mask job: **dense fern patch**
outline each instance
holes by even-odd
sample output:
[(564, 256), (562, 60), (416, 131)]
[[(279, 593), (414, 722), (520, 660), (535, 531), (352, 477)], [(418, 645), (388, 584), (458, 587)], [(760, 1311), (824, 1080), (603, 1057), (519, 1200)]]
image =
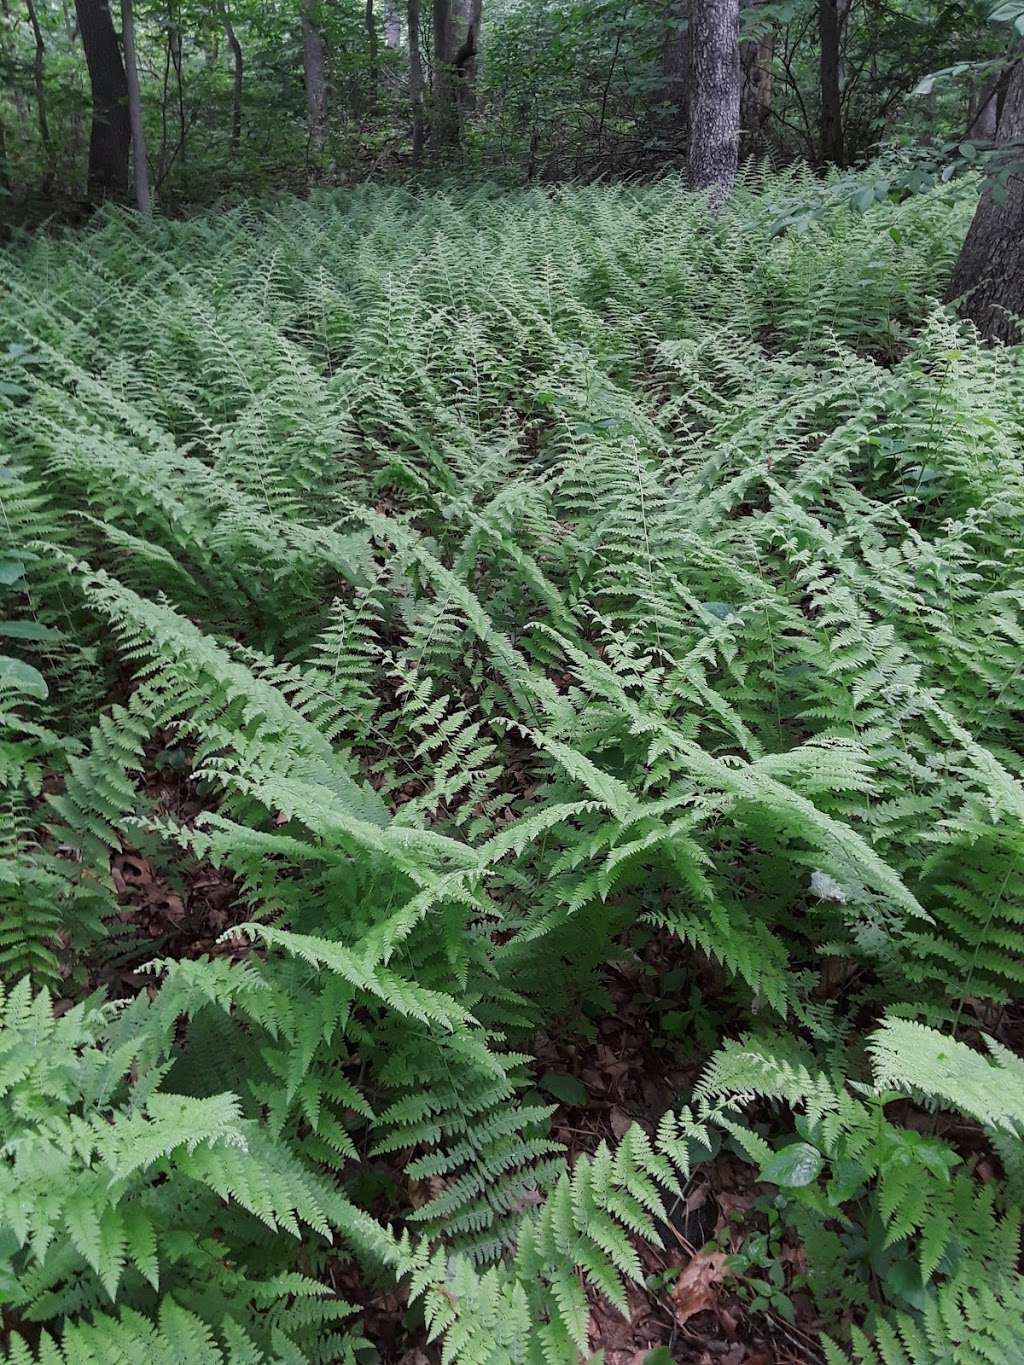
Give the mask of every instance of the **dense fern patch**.
[[(972, 207), (949, 190), (857, 215), (839, 207), (800, 236), (773, 230), (803, 187), (781, 176), (747, 185), (717, 222), (675, 184), (540, 193), (359, 191), (150, 227), (112, 211), (79, 236), (38, 241), (4, 259), (11, 303), (0, 323), (0, 525), (2, 872), (0, 876), (0, 1289), (8, 1360), (369, 1361), (380, 1344), (338, 1284), (398, 1285), (446, 1363), (570, 1362), (597, 1348), (595, 1304), (629, 1306), (678, 1196), (720, 1151), (747, 1165), (757, 1198), (742, 1229), (714, 1229), (740, 1312), (791, 1317), (794, 1294), (813, 1304), (823, 1360), (1023, 1361), (1018, 1203), (1024, 1193), (1022, 664), (1024, 351), (985, 349), (935, 301)], [(538, 1040), (592, 1038), (612, 1005), (607, 972), (653, 943), (674, 945), (665, 1062), (696, 1077), (669, 1105), (567, 1159), (552, 1100), (578, 1101), (579, 1078), (543, 1078)], [(681, 1251), (651, 1294), (668, 1294), (689, 1260)], [(671, 1349), (686, 1360), (686, 1314)]]

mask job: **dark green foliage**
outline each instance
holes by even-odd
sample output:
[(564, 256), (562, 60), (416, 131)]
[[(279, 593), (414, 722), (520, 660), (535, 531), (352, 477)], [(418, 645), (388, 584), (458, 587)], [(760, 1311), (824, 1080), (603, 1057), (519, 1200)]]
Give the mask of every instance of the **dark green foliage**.
[[(156, 210), (172, 215), (194, 205), (277, 191), (459, 168), (520, 184), (666, 172), (687, 164), (690, 0), (484, 0), (475, 53), (457, 105), (443, 121), (449, 136), (423, 149), (414, 140), (414, 122), (432, 127), (446, 86), (434, 57), (433, 6), (421, 1), (419, 47), (425, 82), (423, 106), (414, 120), (414, 80), (405, 0), (293, 0), (285, 5), (249, 0), (137, 0), (133, 9), (143, 118)], [(898, 185), (926, 183), (948, 165), (965, 169), (988, 162), (994, 125), (977, 120), (1014, 40), (1015, 0), (890, 0), (840, 6), (839, 156), (823, 149), (817, 0), (747, 0), (741, 7), (742, 62), (746, 86), (740, 156), (862, 166), (884, 147), (909, 157), (910, 164), (847, 185), (849, 195), (866, 204)], [(51, 0), (10, 4), (0, 19), (0, 224), (85, 214), (90, 95), (82, 44), (69, 5)], [(309, 123), (304, 59), (309, 29), (318, 35), (324, 85), (319, 115)], [(454, 4), (455, 50), (462, 45), (473, 4)], [(752, 127), (748, 102), (758, 92), (761, 122)], [(916, 93), (923, 77), (944, 72), (924, 93)], [(237, 108), (235, 42), (242, 61)]]

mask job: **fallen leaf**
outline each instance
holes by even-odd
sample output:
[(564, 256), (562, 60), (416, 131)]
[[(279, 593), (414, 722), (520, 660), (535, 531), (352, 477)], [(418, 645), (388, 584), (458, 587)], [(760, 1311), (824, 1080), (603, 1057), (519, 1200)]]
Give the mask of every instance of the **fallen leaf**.
[(625, 1134), (632, 1125), (632, 1120), (620, 1107), (613, 1106), (610, 1113), (610, 1126), (616, 1138), (621, 1140)]
[(682, 1326), (698, 1313), (715, 1308), (717, 1304), (717, 1284), (729, 1273), (726, 1269), (727, 1255), (723, 1252), (701, 1252), (693, 1257), (678, 1278), (674, 1292), (676, 1320)]
[(119, 895), (124, 894), (129, 887), (149, 885), (153, 880), (152, 868), (148, 860), (132, 855), (123, 853), (114, 856), (111, 861), (111, 876), (115, 889)]

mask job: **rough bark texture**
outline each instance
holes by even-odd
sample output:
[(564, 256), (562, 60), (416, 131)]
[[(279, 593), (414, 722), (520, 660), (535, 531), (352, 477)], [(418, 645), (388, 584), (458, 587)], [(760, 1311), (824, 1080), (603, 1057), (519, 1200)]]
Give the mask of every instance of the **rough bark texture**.
[(848, 0), (819, 0), (818, 19), (821, 50), (820, 59), (820, 158), (822, 163), (843, 166), (845, 162), (845, 147), (842, 117), (842, 43), (848, 8)]
[(130, 132), (127, 81), (107, 0), (75, 0), (76, 13), (89, 73), (92, 103), (92, 121), (89, 152), (88, 189), (92, 198), (127, 197), (129, 189), (129, 164)]
[(314, 154), (319, 154), (322, 147), (326, 118), (326, 87), (324, 46), (321, 34), (314, 21), (313, 6), (310, 0), (304, 0), (302, 11), (303, 63), (307, 110), (307, 122), (310, 147)]
[(409, 51), (410, 81), (410, 97), (413, 121), (412, 163), (415, 167), (421, 163), (425, 138), (425, 125), (423, 101), (424, 89), (424, 81), (420, 43), (420, 19), (419, 0), (407, 0), (407, 16)]
[(142, 217), (151, 217), (152, 212), (150, 196), (148, 161), (146, 150), (138, 72), (132, 0), (121, 0), (123, 46), (132, 148), (133, 179), (136, 205)]
[[(761, 155), (767, 150), (769, 139), (768, 133), (772, 110), (774, 35), (770, 29), (761, 37), (743, 42), (740, 47), (741, 69), (741, 135), (740, 150), (742, 155)], [(758, 7), (764, 0), (744, 0), (743, 9)]]
[(739, 0), (692, 0), (690, 131), (688, 162), (688, 180), (691, 189), (705, 192), (716, 208), (732, 193), (737, 173), (740, 109)]
[(948, 292), (949, 300), (961, 300), (960, 312), (975, 323), (981, 333), (991, 339), (1009, 342), (1021, 340), (1022, 325), (1011, 316), (1024, 317), (1024, 165), (1024, 59), (1022, 55), (1010, 77), (998, 129), (999, 144), (1018, 144), (1011, 155), (1018, 168), (1009, 178), (1005, 203), (999, 203), (989, 190), (983, 195), (961, 252)]
[(670, 7), (662, 54), (662, 66), (666, 102), (669, 107), (671, 123), (684, 132), (688, 126), (689, 112), (689, 77), (690, 55), (689, 6), (688, 0), (675, 0)]

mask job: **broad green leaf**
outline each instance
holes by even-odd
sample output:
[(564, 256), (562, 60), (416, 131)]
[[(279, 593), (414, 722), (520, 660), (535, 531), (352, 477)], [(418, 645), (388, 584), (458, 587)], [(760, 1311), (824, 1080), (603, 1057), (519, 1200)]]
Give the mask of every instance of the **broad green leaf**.
[(37, 669), (21, 660), (5, 656), (0, 656), (0, 691), (13, 691), (43, 699), (48, 696), (48, 687), (43, 676)]
[(61, 633), (34, 621), (0, 621), (0, 636), (42, 643), (56, 643), (62, 638)]
[(548, 1073), (541, 1078), (540, 1086), (562, 1102), (574, 1106), (583, 1106), (587, 1104), (589, 1099), (589, 1094), (585, 1086), (576, 1078), (564, 1073)]
[(762, 1165), (759, 1175), (760, 1180), (785, 1187), (798, 1188), (813, 1184), (823, 1168), (823, 1160), (819, 1150), (807, 1143), (793, 1143), (777, 1152)]

